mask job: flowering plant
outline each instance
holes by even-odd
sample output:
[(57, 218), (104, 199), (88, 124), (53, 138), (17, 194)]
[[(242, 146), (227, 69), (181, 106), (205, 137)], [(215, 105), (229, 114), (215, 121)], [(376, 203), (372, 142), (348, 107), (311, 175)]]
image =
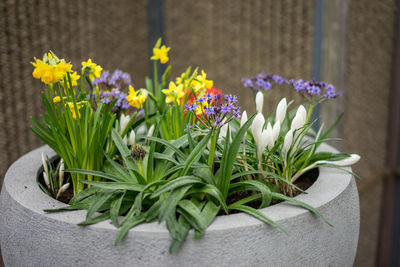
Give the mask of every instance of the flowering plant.
[[(200, 237), (218, 214), (229, 214), (233, 212), (244, 212), (283, 231), (282, 227), (257, 210), (285, 199), (309, 210), (330, 224), (315, 208), (292, 197), (303, 190), (296, 185), (296, 181), (309, 170), (322, 166), (338, 168), (355, 163), (359, 159), (359, 155), (336, 154), (315, 151), (322, 142), (333, 140), (328, 137), (340, 118), (324, 133), (322, 125), (316, 133), (312, 129), (311, 114), (315, 105), (339, 95), (332, 86), (324, 83), (288, 80), (278, 76), (261, 74), (254, 78), (243, 80), (244, 86), (253, 88), (256, 92), (255, 100), (257, 113), (248, 118), (246, 111), (241, 112), (237, 98), (214, 87), (214, 83), (203, 70), (189, 68), (168, 84), (171, 66), (167, 67), (160, 79), (158, 75), (159, 65), (169, 63), (169, 47), (162, 45), (159, 38), (153, 50), (154, 79), (146, 78), (146, 88), (135, 90), (128, 75), (116, 70), (111, 77), (109, 73), (101, 73), (101, 67), (89, 60), (82, 64), (80, 85), (76, 86), (79, 77), (71, 71), (72, 65), (50, 53), (41, 60), (36, 59), (33, 76), (46, 83), (46, 92), (41, 94), (48, 113), (42, 117), (42, 124), (33, 119), (35, 133), (54, 149), (65, 163), (65, 171), (71, 175), (71, 181), (74, 186), (74, 196), (67, 207), (47, 212), (64, 210), (87, 209), (87, 218), (79, 225), (88, 225), (109, 219), (120, 229), (115, 242), (119, 243), (131, 228), (139, 224), (154, 221), (165, 222), (172, 238), (170, 253), (176, 252), (184, 241), (190, 229), (194, 229), (196, 239)], [(279, 103), (273, 116), (264, 117), (262, 110), (264, 95), (261, 90), (270, 90), (273, 83), (280, 85), (287, 82), (311, 101), (307, 106), (301, 105), (294, 109), (290, 108), (293, 103), (283, 98)], [(84, 80), (90, 88), (87, 93), (84, 88)]]

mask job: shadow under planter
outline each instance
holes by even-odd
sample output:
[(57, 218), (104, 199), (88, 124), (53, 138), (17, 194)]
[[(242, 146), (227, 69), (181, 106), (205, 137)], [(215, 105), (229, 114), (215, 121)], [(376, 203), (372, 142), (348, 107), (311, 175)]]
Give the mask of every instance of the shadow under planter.
[[(354, 178), (348, 173), (331, 168), (320, 168), (318, 179), (306, 192), (295, 198), (314, 207), (323, 214), (334, 227), (330, 226), (306, 209), (284, 202), (262, 209), (262, 213), (279, 224), (286, 230), (287, 234), (243, 213), (217, 217), (200, 240), (193, 240), (193, 232), (190, 232), (185, 243), (177, 254), (169, 255), (168, 248), (171, 240), (165, 225), (156, 222), (140, 225), (131, 230), (118, 247), (113, 245), (118, 230), (108, 221), (85, 227), (76, 225), (85, 219), (86, 211), (63, 212), (47, 214), (42, 210), (67, 206), (41, 192), (36, 182), (37, 173), (41, 165), (41, 152), (46, 153), (50, 158), (56, 154), (48, 147), (43, 146), (21, 157), (10, 167), (5, 177), (0, 200), (0, 240), (4, 262), (6, 267), (21, 266), (352, 266), (357, 248), (359, 229), (359, 198)], [(330, 146), (321, 144), (319, 151), (338, 152)]]

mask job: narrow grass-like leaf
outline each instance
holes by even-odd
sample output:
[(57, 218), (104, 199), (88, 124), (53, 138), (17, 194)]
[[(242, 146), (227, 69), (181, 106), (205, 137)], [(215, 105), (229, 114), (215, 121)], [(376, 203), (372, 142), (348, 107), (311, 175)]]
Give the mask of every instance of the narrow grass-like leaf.
[(279, 193), (272, 192), (272, 196), (274, 199), (285, 200), (289, 202), (291, 202), (297, 205), (307, 209), (309, 210), (318, 216), (329, 225), (332, 226), (333, 226), (320, 212), (308, 204), (290, 197), (284, 195)]
[(287, 232), (279, 225), (267, 217), (259, 211), (258, 210), (248, 206), (236, 204), (233, 204), (227, 207), (232, 210), (236, 210), (244, 212), (250, 215), (263, 222), (279, 229), (285, 233)]
[(105, 182), (93, 181), (89, 181), (81, 180), (82, 183), (95, 186), (103, 189), (122, 190), (129, 190), (139, 192), (143, 190), (144, 186), (140, 184), (135, 183), (123, 182)]
[(183, 176), (170, 181), (161, 187), (154, 193), (152, 194), (151, 198), (155, 198), (166, 192), (174, 190), (177, 188), (187, 185), (191, 185), (197, 183), (204, 183), (198, 177), (192, 176)]

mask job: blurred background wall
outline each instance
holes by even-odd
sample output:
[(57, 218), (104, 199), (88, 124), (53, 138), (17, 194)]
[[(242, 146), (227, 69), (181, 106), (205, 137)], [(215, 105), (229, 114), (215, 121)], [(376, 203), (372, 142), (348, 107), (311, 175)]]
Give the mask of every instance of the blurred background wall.
[[(358, 251), (355, 266), (374, 266), (377, 260), (383, 177), (388, 139), (387, 135), (394, 29), (396, 10), (395, 0), (280, 0), (204, 0), (200, 1), (158, 0), (115, 1), (73, 0), (1, 0), (0, 6), (0, 183), (9, 165), (24, 153), (43, 144), (29, 129), (31, 115), (37, 117), (43, 112), (40, 96), (42, 84), (32, 78), (32, 67), (29, 63), (34, 56), (40, 57), (49, 49), (78, 66), (81, 61), (91, 58), (105, 69), (111, 71), (118, 68), (131, 74), (135, 87), (144, 87), (144, 79), (150, 69), (148, 59), (155, 33), (163, 35), (167, 44), (172, 47), (170, 54), (173, 77), (184, 71), (188, 65), (201, 66), (217, 86), (227, 92), (238, 95), (244, 109), (254, 112), (252, 93), (241, 86), (241, 78), (253, 76), (263, 71), (288, 77), (310, 79), (314, 77), (337, 85), (344, 95), (319, 110), (321, 116), (328, 121), (344, 111), (345, 117), (335, 134), (345, 139), (343, 143), (334, 145), (346, 152), (360, 153), (362, 160), (353, 168), (363, 179), (358, 182), (361, 205), (361, 228)], [(278, 100), (284, 95), (300, 104), (302, 99), (289, 89), (271, 90), (265, 102), (265, 111), (272, 111)]]

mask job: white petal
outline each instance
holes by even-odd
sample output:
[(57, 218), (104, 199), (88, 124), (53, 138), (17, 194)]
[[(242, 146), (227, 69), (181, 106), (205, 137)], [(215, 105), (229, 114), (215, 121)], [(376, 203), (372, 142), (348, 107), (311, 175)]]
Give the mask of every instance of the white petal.
[(278, 121), (276, 121), (273, 127), (272, 134), (274, 142), (275, 141), (278, 139), (280, 131), (280, 122)]
[(286, 98), (282, 98), (278, 104), (277, 106), (276, 113), (276, 117), (275, 121), (279, 121), (281, 125), (284, 120), (286, 115), (287, 105), (287, 103)]
[(304, 119), (305, 122), (307, 116), (307, 112), (303, 105), (300, 105), (297, 110), (296, 115), (300, 114)]
[(48, 176), (46, 172), (43, 172), (43, 177), (46, 185), (50, 190), (50, 184)]
[(292, 144), (293, 140), (293, 131), (294, 130), (290, 129), (285, 136), (284, 141), (284, 142), (282, 150), (285, 153), (287, 153), (289, 150)]
[(304, 118), (302, 114), (296, 114), (296, 115), (292, 121), (291, 126), (291, 130), (293, 130), (294, 131), (299, 129), (303, 127), (305, 123), (305, 116)]
[(240, 127), (242, 127), (245, 123), (245, 121), (246, 123), (248, 119), (247, 114), (247, 112), (245, 111), (244, 110), (241, 116), (241, 120)]
[(255, 99), (256, 106), (256, 110), (258, 113), (262, 113), (263, 108), (264, 96), (262, 92), (260, 90), (256, 95), (256, 101)]
[(135, 139), (136, 135), (134, 131), (132, 130), (130, 134), (129, 135), (129, 145), (132, 146), (135, 144)]
[(260, 136), (262, 132), (265, 121), (264, 116), (263, 117), (262, 113), (258, 113), (254, 119), (253, 122), (251, 126), (251, 130), (256, 144), (257, 144), (260, 138)]
[(43, 167), (44, 167), (44, 171), (45, 171), (47, 175), (48, 173), (48, 167), (46, 158), (43, 152), (41, 155)]
[(64, 176), (64, 162), (61, 158), (61, 161), (59, 171), (59, 185), (61, 186), (63, 184)]
[(121, 114), (120, 121), (120, 131), (121, 135), (122, 133), (126, 127), (130, 120), (130, 116), (128, 115)]
[(149, 136), (149, 137), (153, 135), (154, 131), (154, 127), (156, 126), (152, 125), (151, 126), (148, 131), (147, 136)]
[(320, 164), (329, 164), (339, 166), (348, 166), (352, 165), (356, 163), (360, 160), (360, 156), (357, 154), (350, 154), (350, 157), (348, 157), (342, 160), (336, 161), (318, 161), (315, 163)]

